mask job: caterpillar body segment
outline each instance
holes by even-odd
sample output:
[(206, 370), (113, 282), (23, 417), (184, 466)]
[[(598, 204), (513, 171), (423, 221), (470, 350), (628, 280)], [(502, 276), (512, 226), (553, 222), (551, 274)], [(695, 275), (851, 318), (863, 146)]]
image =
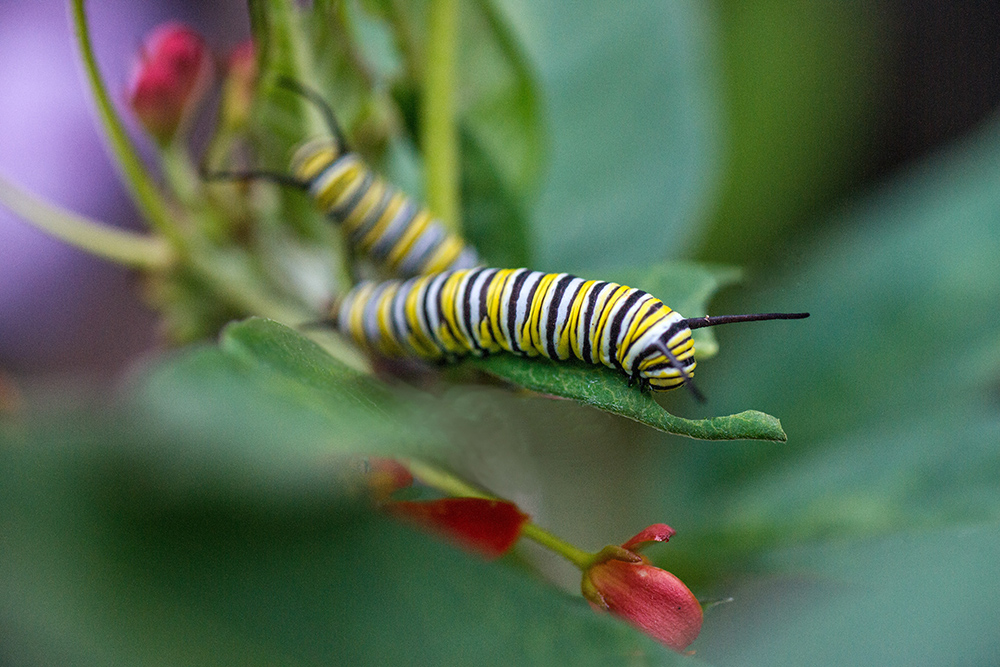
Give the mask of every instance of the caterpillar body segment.
[(498, 269), (476, 268), (442, 272), (401, 281), (359, 284), (344, 297), (331, 315), (335, 326), (362, 346), (385, 356), (417, 356), (429, 359), (453, 360), (463, 356), (508, 352), (528, 357), (541, 356), (556, 360), (576, 359), (617, 369), (650, 390), (667, 391), (690, 381), (695, 367), (693, 340), (683, 317), (646, 292), (605, 281), (587, 281), (568, 274), (549, 274), (523, 269)]
[(310, 141), (300, 147), (292, 159), (291, 168), (292, 177), (305, 186), (321, 211), (340, 224), (352, 248), (371, 259), (395, 275), (406, 277), (474, 267), (480, 264), (477, 252), (459, 237), (446, 229), (443, 223), (368, 167), (357, 154), (348, 150), (334, 137)]

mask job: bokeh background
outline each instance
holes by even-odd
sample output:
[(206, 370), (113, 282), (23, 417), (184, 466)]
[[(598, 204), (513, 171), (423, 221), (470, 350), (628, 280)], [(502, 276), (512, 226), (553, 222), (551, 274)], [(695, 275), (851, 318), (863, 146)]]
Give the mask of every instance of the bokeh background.
[[(699, 366), (699, 379), (712, 400), (705, 408), (680, 395), (669, 406), (688, 417), (759, 408), (780, 417), (790, 439), (784, 447), (739, 443), (705, 445), (660, 435), (572, 405), (531, 403), (470, 389), (465, 425), (488, 482), (527, 506), (558, 533), (594, 547), (666, 520), (680, 535), (653, 555), (704, 597), (734, 597), (709, 613), (696, 655), (710, 664), (995, 664), (1000, 648), (995, 612), (1000, 564), (1000, 323), (995, 306), (1000, 300), (1000, 8), (986, 1), (637, 2), (624, 9), (595, 1), (574, 11), (510, 0), (500, 3), (536, 67), (549, 132), (548, 162), (531, 215), (535, 268), (593, 273), (682, 257), (744, 266), (745, 282), (717, 298), (712, 312), (810, 309), (814, 317), (796, 327), (720, 330), (721, 356)], [(145, 309), (134, 276), (49, 239), (0, 210), (0, 368), (23, 387), (114, 385), (159, 344), (156, 316)], [(103, 151), (83, 82), (62, 2), (0, 2), (0, 172), (39, 194), (112, 225), (142, 227)], [(90, 3), (98, 62), (112, 90), (123, 90), (142, 34), (168, 18), (191, 23), (222, 53), (248, 35), (248, 20), (242, 3)], [(263, 606), (251, 623), (312, 648), (315, 632), (276, 630), (257, 588), (234, 585), (209, 604), (208, 617), (240, 600)], [(150, 549), (160, 577), (197, 598), (198, 589)], [(311, 566), (296, 561), (300, 579), (281, 599), (289, 605), (312, 591)], [(185, 527), (150, 528), (184, 555)], [(338, 571), (316, 589), (359, 586), (351, 572)], [(285, 590), (287, 567), (263, 575), (266, 591)], [(212, 509), (196, 537), (203, 540), (229, 516)], [(377, 543), (384, 534), (363, 524), (348, 531), (352, 539)], [(281, 537), (285, 528), (251, 520), (253, 537)], [(425, 584), (458, 575), (431, 558)], [(249, 572), (259, 567), (252, 548), (234, 559)], [(518, 469), (502, 450), (513, 441), (525, 458)]]

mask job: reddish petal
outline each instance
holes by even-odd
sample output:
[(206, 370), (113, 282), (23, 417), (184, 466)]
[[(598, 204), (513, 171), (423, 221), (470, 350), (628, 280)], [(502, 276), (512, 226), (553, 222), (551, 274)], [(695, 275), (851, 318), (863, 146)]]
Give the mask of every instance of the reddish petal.
[(638, 551), (644, 547), (647, 543), (654, 542), (665, 542), (675, 535), (676, 531), (666, 524), (658, 523), (660, 524), (654, 524), (646, 528), (626, 542), (621, 546), (629, 550)]
[(406, 519), (422, 527), (447, 537), (465, 548), (489, 558), (499, 557), (512, 547), (519, 537), (523, 525), (530, 518), (511, 503), (506, 501), (476, 498), (448, 498), (432, 501), (405, 501), (391, 503), (385, 507), (395, 515)]
[(168, 23), (154, 30), (146, 40), (139, 60), (134, 67), (128, 94), (130, 104), (148, 132), (161, 141), (169, 141), (184, 118), (201, 101), (211, 80), (212, 60), (205, 43), (196, 32), (178, 23)]
[(687, 587), (673, 574), (645, 563), (633, 563), (617, 560), (610, 560), (593, 566), (585, 575), (585, 590), (590, 585), (599, 595), (607, 609), (675, 651), (682, 651), (698, 636), (702, 623), (702, 609), (697, 600)]

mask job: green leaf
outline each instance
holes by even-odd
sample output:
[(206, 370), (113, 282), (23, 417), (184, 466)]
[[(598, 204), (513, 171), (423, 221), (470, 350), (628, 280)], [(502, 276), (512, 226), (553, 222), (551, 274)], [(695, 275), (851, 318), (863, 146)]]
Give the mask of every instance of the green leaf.
[(778, 419), (766, 414), (751, 410), (732, 415), (699, 420), (690, 420), (674, 416), (664, 410), (650, 395), (640, 392), (638, 388), (627, 386), (627, 378), (611, 369), (587, 365), (580, 362), (555, 362), (545, 359), (527, 360), (508, 355), (499, 355), (484, 359), (472, 359), (464, 362), (486, 372), (536, 392), (572, 399), (611, 413), (629, 418), (664, 432), (705, 440), (724, 440), (745, 439), (783, 441), (787, 439)]
[(314, 342), (295, 331), (279, 323), (259, 318), (252, 318), (244, 321), (230, 324), (222, 333), (221, 348), (228, 354), (252, 366), (274, 372), (327, 395), (331, 404), (347, 411), (355, 409), (377, 415), (384, 414), (376, 407), (397, 400), (383, 384), (345, 365), (328, 354)]
[(592, 0), (574, 4), (571, 12), (562, 4), (503, 0), (502, 5), (538, 72), (539, 88), (545, 92), (544, 109), (550, 136), (547, 143), (551, 164), (529, 221), (536, 268), (596, 273), (629, 263), (641, 266), (690, 254), (717, 184), (720, 147), (713, 64), (715, 47), (709, 7), (690, 0), (644, 0), (623, 5)]
[[(254, 319), (227, 327), (221, 348), (203, 347), (187, 350), (161, 362), (134, 384), (127, 405), (134, 414), (168, 432), (183, 432), (190, 436), (176, 447), (206, 464), (191, 471), (219, 477), (228, 485), (295, 484), (297, 478), (310, 479), (325, 466), (363, 455), (415, 454), (440, 440), (431, 436), (416, 397), (395, 395), (384, 386), (336, 361), (311, 341), (275, 322)], [(212, 444), (212, 452), (201, 452), (202, 442)]]
[[(508, 355), (498, 355), (485, 359), (470, 359), (464, 363), (536, 392), (572, 399), (608, 412), (629, 418), (665, 432), (708, 440), (752, 439), (778, 441), (785, 441), (786, 437), (777, 418), (755, 411), (747, 411), (732, 415), (700, 420), (689, 420), (669, 414), (649, 395), (641, 393), (637, 387), (629, 387), (623, 374), (601, 366), (593, 366), (574, 361), (557, 363), (546, 359), (526, 359)], [(707, 300), (722, 286), (738, 279), (739, 270), (678, 262), (654, 266), (644, 271), (621, 272), (621, 279), (675, 303), (681, 303), (687, 312), (694, 316), (704, 313)], [(710, 353), (699, 358), (713, 354), (718, 349), (712, 336), (700, 336), (695, 346), (703, 346)]]
[[(259, 485), (237, 499), (209, 494), (192, 482), (185, 491), (168, 493), (191, 463), (171, 445), (191, 435), (173, 428), (140, 428), (119, 418), (116, 425), (91, 421), (0, 430), (0, 498), (4, 511), (4, 548), (0, 553), (0, 616), (5, 619), (4, 654), (14, 664), (261, 664), (553, 664), (618, 664), (635, 658), (654, 665), (692, 664), (608, 615), (595, 613), (577, 596), (570, 596), (503, 564), (487, 563), (359, 509), (337, 503), (320, 476), (290, 493), (276, 494), (273, 486)], [(215, 451), (210, 434), (199, 434), (203, 455)], [(166, 456), (179, 460), (173, 476), (161, 463)]]
[(717, 665), (830, 666), (866, 664), (894, 667), (949, 664), (988, 665), (996, 661), (996, 601), (1000, 591), (1000, 523), (993, 522), (975, 526), (947, 527), (878, 539), (827, 542), (774, 552), (767, 557), (768, 576), (733, 579), (717, 591), (736, 600), (713, 610), (698, 641), (692, 646), (699, 657)]
[[(506, 10), (490, 0), (459, 3), (456, 85), (456, 113), (462, 157), (461, 164), (462, 211), (464, 234), (494, 266), (519, 266), (530, 262), (527, 212), (537, 192), (545, 150), (543, 115), (535, 70), (521, 43), (521, 36), (511, 27), (511, 18)], [(427, 63), (426, 24), (427, 2), (394, 3), (372, 2), (387, 18), (405, 59), (407, 76), (395, 86), (397, 98), (416, 135), (416, 101), (423, 92), (417, 87)]]
[[(1000, 521), (1000, 461), (996, 390), (1000, 366), (1000, 322), (995, 304), (1000, 303), (1000, 202), (995, 185), (1000, 179), (1000, 124), (995, 120), (964, 141), (901, 174), (847, 210), (825, 235), (797, 251), (799, 271), (772, 277), (777, 282), (753, 297), (756, 304), (771, 310), (809, 308), (814, 317), (775, 333), (761, 325), (740, 330), (741, 345), (753, 355), (724, 356), (704, 372), (722, 405), (767, 405), (795, 435), (794, 447), (700, 452), (662, 460), (650, 474), (657, 484), (654, 503), (664, 511), (686, 502), (683, 519), (698, 527), (703, 536), (679, 543), (670, 556), (690, 563), (680, 576), (696, 573), (717, 578), (717, 568), (749, 563), (780, 546), (834, 538), (841, 540), (923, 530), (967, 523)], [(723, 378), (741, 376), (746, 380), (726, 383)]]

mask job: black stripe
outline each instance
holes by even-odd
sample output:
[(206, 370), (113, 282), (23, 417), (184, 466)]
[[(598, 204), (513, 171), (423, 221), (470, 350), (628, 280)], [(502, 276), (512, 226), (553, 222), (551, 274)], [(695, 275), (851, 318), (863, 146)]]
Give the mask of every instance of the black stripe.
[(547, 338), (545, 343), (549, 359), (556, 359), (558, 353), (555, 342), (556, 338), (554, 330), (557, 324), (558, 308), (560, 302), (568, 284), (574, 277), (566, 275), (557, 280), (555, 285), (552, 289), (552, 296), (549, 309), (546, 315), (546, 322)]
[[(406, 343), (407, 341), (405, 317), (405, 297), (409, 290), (404, 290), (402, 284), (395, 294), (390, 305), (390, 327), (398, 343), (405, 349), (408, 347)], [(396, 303), (398, 300), (402, 306), (402, 321), (396, 319)]]
[[(437, 313), (440, 325), (448, 326), (444, 316), (444, 312), (442, 298), (442, 287), (448, 274), (441, 273), (436, 275), (430, 282), (428, 292), (430, 292), (431, 288), (435, 288), (434, 305), (437, 309)], [(433, 336), (441, 353), (445, 355), (446, 349), (440, 336), (437, 329), (434, 330)], [(431, 301), (428, 297), (427, 301)]]
[[(362, 221), (356, 231), (351, 237), (351, 243), (358, 247), (363, 237), (376, 225), (387, 209), (393, 195), (392, 188), (387, 186), (384, 191), (382, 196), (379, 201)], [(370, 244), (373, 245), (378, 242), (378, 237)]]
[(471, 304), (472, 290), (475, 282), (486, 269), (479, 268), (473, 271), (468, 275), (466, 284), (461, 297), (463, 301), (463, 323), (466, 329), (470, 346), (474, 349), (474, 353), (481, 353), (483, 349), (479, 342), (477, 331), (473, 326), (471, 310)]
[(369, 253), (374, 259), (384, 260), (391, 252), (407, 229), (411, 226), (415, 217), (420, 213), (421, 209), (411, 200), (405, 197), (396, 215), (402, 215), (408, 208), (410, 212), (409, 218), (395, 224), (391, 221), (382, 235), (373, 243)]
[[(526, 307), (525, 312), (525, 323), (529, 323), (532, 309), (532, 302), (534, 298), (542, 279), (546, 274), (539, 274), (538, 278), (533, 285), (525, 300)], [(528, 339), (530, 344), (530, 330)], [(519, 329), (518, 333), (520, 333)]]
[(611, 325), (609, 339), (609, 356), (616, 368), (624, 373), (626, 371), (618, 359), (617, 348), (617, 340), (625, 317), (630, 309), (645, 293), (638, 290), (630, 295), (614, 317)]
[(599, 294), (609, 283), (603, 281), (594, 284), (593, 288), (588, 296), (588, 307), (584, 322), (584, 332), (585, 334), (582, 348), (583, 360), (592, 363), (598, 363), (598, 361), (592, 358), (592, 353), (590, 340), (592, 335), (590, 330), (593, 317), (594, 308)]
[(461, 332), (455, 330), (452, 326), (449, 320), (445, 315), (446, 310), (445, 308), (443, 288), (454, 272), (446, 272), (439, 274), (441, 281), (441, 288), (438, 292), (438, 299), (442, 324), (450, 332), (453, 339), (461, 340), (462, 336)]
[[(441, 351), (434, 332), (432, 329), (431, 322), (429, 304), (429, 293), (432, 281), (426, 281), (425, 283), (423, 295), (418, 295), (419, 307), (419, 311), (423, 316), (423, 321), (421, 325), (423, 332), (432, 345), (438, 347), (438, 351)], [(415, 283), (417, 279), (410, 279)]]
[(356, 190), (349, 200), (342, 205), (334, 208), (329, 211), (330, 215), (334, 216), (339, 222), (343, 222), (358, 205), (361, 200), (371, 187), (375, 177), (372, 171), (362, 164), (362, 167), (366, 170), (362, 179), (362, 183)]
[[(566, 327), (573, 326), (575, 327), (570, 318), (573, 305), (577, 300), (587, 281), (581, 279), (581, 280), (576, 286), (572, 297), (569, 299), (567, 312)], [(570, 346), (570, 353), (573, 354), (572, 343)], [(571, 279), (575, 279), (577, 276), (570, 276)]]
[[(665, 346), (666, 342), (675, 335), (682, 329), (686, 327), (683, 321), (677, 321), (669, 326), (664, 333), (659, 336), (657, 340), (662, 341)], [(634, 362), (637, 365), (657, 351), (657, 347), (653, 345), (649, 345), (638, 355)]]
[(516, 306), (519, 292), (522, 288), (524, 283), (531, 271), (523, 270), (515, 279), (512, 285), (509, 298), (507, 304), (507, 320), (503, 328), (508, 336), (507, 341), (514, 352), (519, 353), (525, 352), (518, 342), (515, 330)]
[(493, 275), (484, 281), (481, 288), (479, 304), (479, 318), (477, 326), (483, 322), (489, 320), (489, 313), (487, 301), (489, 288), (496, 277), (496, 270), (495, 269)]

